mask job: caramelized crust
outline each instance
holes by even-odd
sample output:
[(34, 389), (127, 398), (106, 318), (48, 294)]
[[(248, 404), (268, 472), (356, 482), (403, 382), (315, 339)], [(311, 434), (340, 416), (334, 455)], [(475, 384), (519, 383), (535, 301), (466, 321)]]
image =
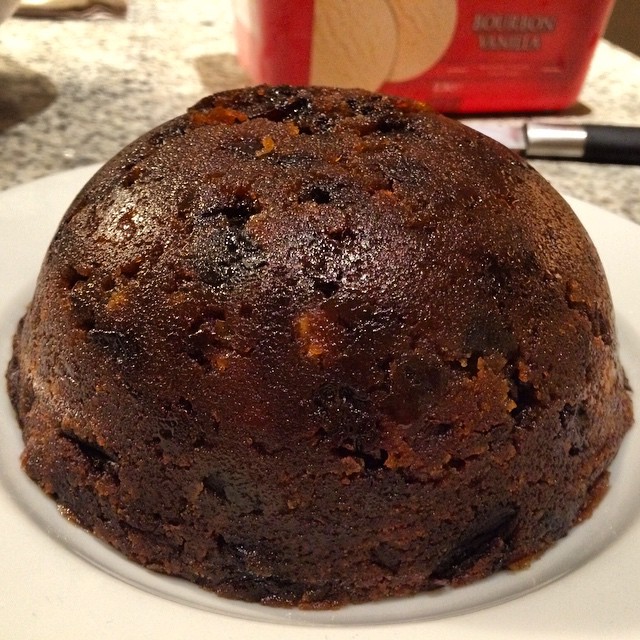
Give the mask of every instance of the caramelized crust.
[(331, 607), (466, 583), (505, 567), (523, 565), (569, 531), (605, 487), (608, 467), (631, 420), (631, 404), (617, 356), (609, 291), (594, 248), (568, 205), (532, 168), (492, 141), (413, 102), (356, 91), (258, 87), (209, 96), (181, 116), (135, 141), (98, 172), (68, 209), (46, 257), (32, 304), (18, 330), (7, 380), (25, 438), (24, 469), (82, 525), (136, 561), (157, 571), (184, 577), (222, 595), (277, 605)]

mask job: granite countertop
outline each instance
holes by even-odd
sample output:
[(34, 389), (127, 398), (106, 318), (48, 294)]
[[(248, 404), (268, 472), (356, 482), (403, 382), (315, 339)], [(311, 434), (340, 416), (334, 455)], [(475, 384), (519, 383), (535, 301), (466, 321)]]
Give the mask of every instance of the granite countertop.
[[(126, 19), (94, 20), (45, 20), (14, 17), (0, 26), (0, 190), (41, 176), (90, 163), (105, 161), (127, 143), (150, 128), (178, 114), (207, 93), (250, 83), (234, 56), (233, 19), (230, 0), (153, 0), (129, 0)], [(599, 44), (580, 98), (580, 107), (548, 119), (576, 122), (640, 125), (640, 58), (602, 40)], [(533, 161), (540, 172), (565, 193), (593, 203), (640, 223), (640, 167), (601, 165), (562, 161)]]

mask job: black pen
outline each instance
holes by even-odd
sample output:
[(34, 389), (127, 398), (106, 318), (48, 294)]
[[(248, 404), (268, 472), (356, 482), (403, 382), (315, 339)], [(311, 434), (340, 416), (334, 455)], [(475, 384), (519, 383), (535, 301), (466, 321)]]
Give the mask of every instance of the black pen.
[(464, 124), (500, 142), (511, 149), (527, 157), (573, 160), (600, 163), (640, 165), (640, 127), (606, 125), (576, 124), (550, 124), (530, 122), (518, 125), (512, 125), (484, 120), (461, 120)]

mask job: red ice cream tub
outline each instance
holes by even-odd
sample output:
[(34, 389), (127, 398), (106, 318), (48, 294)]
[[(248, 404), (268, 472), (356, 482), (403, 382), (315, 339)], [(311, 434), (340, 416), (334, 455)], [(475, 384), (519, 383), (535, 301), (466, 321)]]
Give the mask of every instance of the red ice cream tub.
[(453, 113), (554, 111), (567, 108), (576, 102), (597, 43), (605, 27), (615, 0), (432, 0), (236, 0), (236, 30), (239, 60), (255, 82), (274, 84), (313, 84), (361, 88), (423, 100), (438, 110)]

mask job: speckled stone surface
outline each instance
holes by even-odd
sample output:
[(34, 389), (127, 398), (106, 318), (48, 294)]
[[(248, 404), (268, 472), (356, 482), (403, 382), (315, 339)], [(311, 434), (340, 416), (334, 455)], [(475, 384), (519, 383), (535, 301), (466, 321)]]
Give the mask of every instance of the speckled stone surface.
[[(125, 20), (81, 21), (28, 20), (14, 17), (0, 27), (0, 108), (6, 115), (0, 121), (0, 190), (51, 173), (107, 159), (127, 143), (150, 128), (182, 112), (205, 94), (250, 83), (235, 61), (231, 0), (129, 0), (129, 11)], [(541, 120), (640, 125), (640, 59), (604, 41), (600, 42), (580, 98), (582, 108)], [(589, 201), (640, 223), (640, 167), (597, 165), (570, 162), (537, 160), (532, 163), (562, 192)]]

